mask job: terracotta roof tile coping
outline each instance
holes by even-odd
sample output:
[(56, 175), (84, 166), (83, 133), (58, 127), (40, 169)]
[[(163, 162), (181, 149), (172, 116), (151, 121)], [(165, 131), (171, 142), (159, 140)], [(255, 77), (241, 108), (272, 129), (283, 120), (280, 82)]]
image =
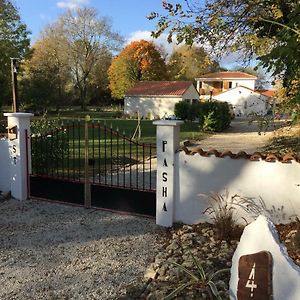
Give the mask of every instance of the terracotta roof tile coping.
[(284, 163), (289, 163), (293, 161), (300, 163), (300, 159), (296, 157), (291, 154), (286, 154), (283, 156), (272, 154), (266, 154), (259, 152), (254, 152), (253, 154), (249, 154), (244, 151), (241, 151), (235, 154), (228, 150), (223, 152), (221, 152), (215, 149), (210, 149), (207, 151), (203, 150), (201, 147), (197, 147), (190, 150), (187, 147), (183, 146), (178, 151), (178, 152), (183, 151), (188, 155), (192, 155), (199, 154), (199, 155), (204, 157), (208, 157), (212, 155), (219, 158), (229, 157), (233, 159), (237, 159), (241, 158), (250, 160), (251, 161), (258, 161), (263, 160), (267, 162), (274, 162), (278, 161)]

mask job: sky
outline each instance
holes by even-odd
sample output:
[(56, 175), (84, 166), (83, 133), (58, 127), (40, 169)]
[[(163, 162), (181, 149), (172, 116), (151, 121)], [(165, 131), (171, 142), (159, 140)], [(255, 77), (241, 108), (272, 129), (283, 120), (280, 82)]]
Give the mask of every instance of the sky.
[[(112, 23), (112, 29), (120, 34), (124, 37), (127, 44), (135, 40), (139, 40), (143, 38), (148, 40), (152, 40), (151, 35), (151, 31), (155, 30), (156, 22), (155, 20), (150, 21), (145, 17), (153, 11), (158, 12), (164, 12), (162, 5), (162, 0), (13, 0), (20, 14), (22, 20), (31, 32), (31, 42), (33, 43), (38, 39), (40, 31), (48, 24), (56, 20), (59, 15), (64, 13), (68, 9), (72, 9), (85, 6), (90, 7), (94, 7), (98, 12), (99, 16), (105, 16), (110, 18)], [(235, 65), (239, 64), (237, 55), (233, 54), (223, 58), (220, 62), (223, 67), (231, 68)], [(166, 35), (164, 35), (154, 42), (159, 45), (163, 45), (169, 54), (176, 44), (169, 45), (166, 40)]]
[(126, 40), (130, 40), (137, 36), (149, 36), (151, 31), (155, 29), (155, 21), (150, 21), (145, 17), (153, 11), (162, 11), (162, 0), (14, 0), (23, 21), (32, 33), (32, 41), (34, 41), (38, 38), (40, 30), (44, 28), (48, 24), (54, 21), (57, 17), (68, 9), (86, 6), (96, 8), (100, 16), (108, 16), (111, 20), (113, 30), (124, 36)]

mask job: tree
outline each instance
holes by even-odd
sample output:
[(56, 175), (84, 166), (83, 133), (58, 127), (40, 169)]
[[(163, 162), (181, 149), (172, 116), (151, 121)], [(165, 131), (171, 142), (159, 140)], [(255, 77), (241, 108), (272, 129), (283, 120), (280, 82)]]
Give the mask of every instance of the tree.
[(122, 99), (129, 88), (131, 88), (136, 82), (144, 80), (162, 80), (167, 78), (166, 64), (160, 52), (152, 42), (141, 40), (133, 42), (124, 48), (118, 56), (114, 58), (108, 72), (110, 84), (109, 85), (113, 97), (117, 99)]
[(261, 65), (271, 71), (276, 76), (283, 78), (284, 87), (293, 86), (290, 95), (298, 108), (300, 100), (300, 82), (299, 78), (300, 70), (300, 5), (299, 0), (243, 0), (239, 1), (231, 0), (209, 0), (205, 2), (201, 2), (194, 0), (185, 0), (183, 5), (179, 3), (173, 4), (167, 1), (162, 2), (167, 13), (164, 16), (154, 12), (148, 18), (153, 19), (158, 18), (157, 29), (152, 35), (157, 37), (167, 30), (169, 31), (168, 38), (170, 42), (175, 34), (178, 43), (183, 42), (190, 45), (196, 42), (209, 44), (214, 51), (220, 54), (225, 51), (243, 51), (248, 60), (256, 56), (261, 61)]
[(66, 86), (71, 81), (70, 73), (70, 69), (67, 63), (67, 56), (65, 50), (64, 52), (65, 47), (62, 47), (64, 40), (58, 29), (54, 30), (54, 28), (50, 27), (44, 31), (41, 37), (33, 46), (32, 51), (33, 53), (31, 58), (25, 61), (23, 65), (24, 71), (20, 84), (22, 97), (27, 106), (33, 109), (40, 110), (40, 109), (47, 110), (48, 105), (55, 106), (57, 111), (65, 101), (66, 93)]
[(88, 97), (88, 89), (92, 74), (101, 61), (104, 56), (105, 60), (109, 51), (117, 50), (119, 47), (122, 40), (120, 36), (111, 30), (111, 25), (108, 19), (103, 17), (97, 17), (96, 9), (86, 8), (80, 8), (76, 10), (71, 10), (61, 16), (55, 24), (60, 30), (63, 36), (62, 47), (67, 54), (68, 58), (68, 64), (70, 68), (75, 88), (79, 93), (79, 97), (82, 109), (85, 110), (90, 99)]
[(10, 0), (0, 0), (0, 69), (0, 109), (3, 102), (8, 103), (11, 93), (11, 80), (10, 61), (10, 57), (18, 58), (20, 60), (29, 55), (29, 47), (30, 41), (28, 37), (29, 32), (28, 32), (25, 24), (21, 20), (17, 10)]
[(209, 55), (205, 51), (202, 47), (191, 46), (193, 47), (185, 46), (181, 46), (174, 51), (171, 55), (168, 61), (167, 65), (170, 78), (174, 80), (194, 80), (198, 76), (207, 73), (215, 71), (218, 67), (218, 63), (210, 59)]

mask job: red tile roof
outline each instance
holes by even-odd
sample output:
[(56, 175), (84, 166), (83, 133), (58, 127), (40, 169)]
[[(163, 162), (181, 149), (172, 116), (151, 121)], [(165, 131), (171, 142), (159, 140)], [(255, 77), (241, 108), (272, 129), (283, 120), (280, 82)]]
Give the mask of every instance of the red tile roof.
[(258, 93), (259, 91), (259, 93), (268, 97), (273, 97), (275, 96), (276, 90), (257, 90)]
[(205, 74), (198, 77), (200, 79), (257, 79), (257, 77), (249, 74), (247, 73), (236, 71), (228, 71), (224, 72), (218, 72)]
[(142, 81), (140, 82), (139, 82), (126, 93), (126, 96), (179, 96), (183, 95), (192, 84), (192, 82), (190, 81)]

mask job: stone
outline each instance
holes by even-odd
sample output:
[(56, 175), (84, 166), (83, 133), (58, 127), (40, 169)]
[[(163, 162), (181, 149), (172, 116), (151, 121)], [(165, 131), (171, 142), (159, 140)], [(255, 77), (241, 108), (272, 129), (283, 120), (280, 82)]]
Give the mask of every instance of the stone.
[[(298, 300), (300, 293), (300, 267), (295, 264), (288, 255), (286, 248), (283, 244), (281, 244), (274, 224), (264, 216), (259, 216), (255, 221), (245, 227), (244, 231), (241, 237), (240, 242), (233, 256), (232, 261), (230, 284), (230, 295), (231, 299), (237, 299), (238, 273), (238, 264), (241, 256), (256, 253), (262, 251), (269, 251), (273, 259), (272, 275), (273, 295), (274, 300), (288, 299), (291, 300)], [(259, 286), (259, 282), (255, 282), (255, 277), (254, 279), (255, 284)]]
[(150, 265), (147, 269), (144, 275), (144, 278), (147, 279), (155, 279), (157, 277), (157, 273), (154, 268), (155, 266), (154, 264), (150, 264)]

